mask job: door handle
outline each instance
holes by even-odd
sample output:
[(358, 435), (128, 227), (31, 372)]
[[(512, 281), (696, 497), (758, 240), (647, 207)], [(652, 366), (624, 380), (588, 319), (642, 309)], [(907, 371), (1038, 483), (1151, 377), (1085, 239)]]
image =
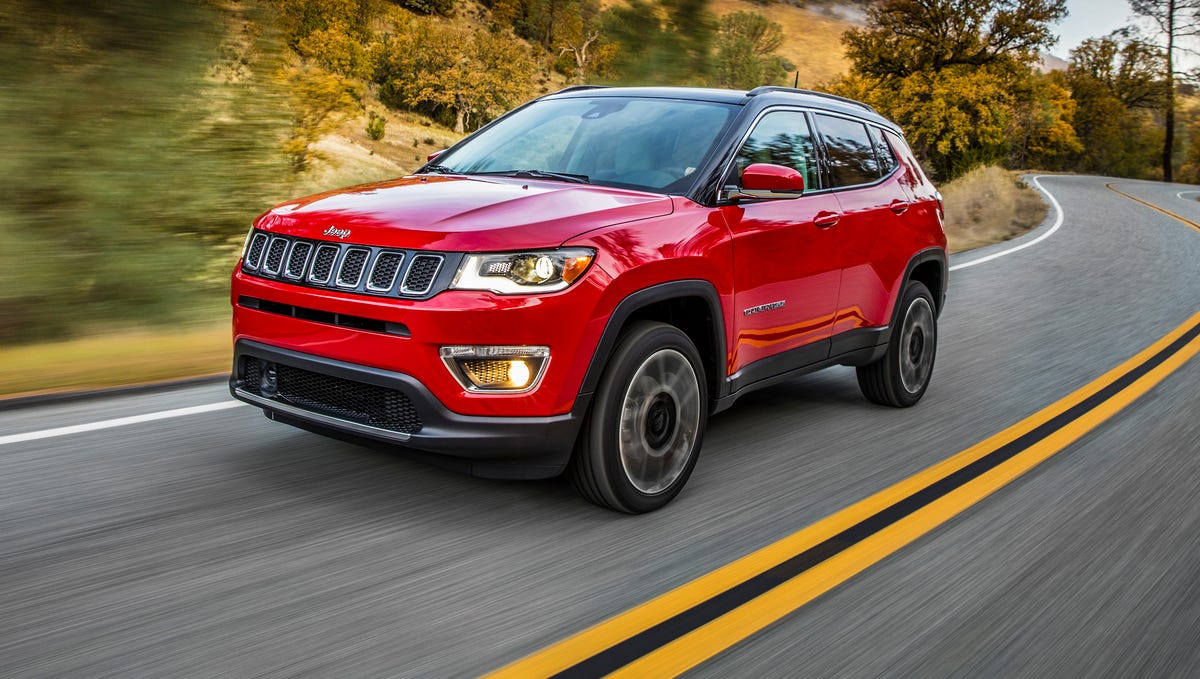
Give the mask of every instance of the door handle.
[(818, 213), (814, 218), (814, 224), (816, 227), (824, 229), (832, 227), (838, 224), (840, 220), (840, 214), (828, 211), (824, 211)]
[(909, 207), (909, 203), (895, 198), (890, 204), (889, 208), (894, 214), (901, 215), (908, 211)]

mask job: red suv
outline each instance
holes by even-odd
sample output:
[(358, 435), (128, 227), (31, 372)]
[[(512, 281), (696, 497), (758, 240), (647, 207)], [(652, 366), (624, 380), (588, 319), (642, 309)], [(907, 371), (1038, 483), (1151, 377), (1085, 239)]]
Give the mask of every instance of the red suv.
[(834, 364), (857, 366), (859, 385), (869, 401), (907, 407), (920, 400), (930, 380), (948, 273), (940, 196), (921, 170), (898, 128), (866, 105), (830, 95), (765, 86), (748, 92), (701, 89), (573, 87), (525, 104), (439, 154), (412, 176), (288, 201), (257, 218), (232, 279), (235, 347), (232, 395), (262, 408), (270, 418), (330, 435), (349, 435), (393, 443), (482, 476), (513, 478), (552, 477), (565, 471), (588, 501), (632, 514), (657, 509), (678, 494), (696, 463), (707, 419), (752, 390)]

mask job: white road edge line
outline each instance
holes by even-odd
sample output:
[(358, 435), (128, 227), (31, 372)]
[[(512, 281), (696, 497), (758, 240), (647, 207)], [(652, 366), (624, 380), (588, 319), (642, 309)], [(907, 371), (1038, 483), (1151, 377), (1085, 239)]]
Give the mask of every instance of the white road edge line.
[(1040, 184), (1039, 179), (1045, 178), (1045, 174), (1031, 178), (1032, 182), (1039, 191), (1048, 198), (1056, 213), (1056, 219), (1051, 228), (1041, 235), (1029, 241), (1005, 250), (998, 252), (973, 260), (949, 266), (949, 271), (955, 271), (993, 260), (1013, 253), (1035, 245), (1049, 237), (1061, 227), (1064, 219), (1064, 214), (1060, 205), (1053, 195)]
[(1184, 198), (1184, 194), (1200, 194), (1200, 191), (1194, 190), (1186, 190), (1188, 191), (1183, 191), (1176, 193), (1176, 197), (1182, 200), (1190, 200)]
[(4, 445), (38, 440), (155, 421), (224, 410), (248, 405), (238, 401), (222, 402), (156, 412), (77, 425), (67, 426), (31, 432), (0, 436), (0, 446)]

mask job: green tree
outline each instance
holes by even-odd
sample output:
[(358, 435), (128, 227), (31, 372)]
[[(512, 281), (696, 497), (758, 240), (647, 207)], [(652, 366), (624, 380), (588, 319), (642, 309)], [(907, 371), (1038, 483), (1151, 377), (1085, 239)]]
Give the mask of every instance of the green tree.
[(471, 32), (420, 17), (384, 45), (380, 66), (381, 98), (390, 105), (414, 108), (433, 113), (448, 112), (453, 116), (455, 130), (460, 133), (478, 126), (517, 104), (530, 93), (534, 63), (529, 54), (510, 34), (478, 30)]
[(739, 89), (750, 89), (760, 85), (781, 83), (786, 77), (787, 71), (794, 67), (774, 52), (784, 43), (783, 26), (756, 12), (740, 11), (722, 17), (717, 35), (713, 82), (715, 86)]
[(1152, 20), (1165, 42), (1165, 64), (1162, 71), (1165, 81), (1164, 124), (1164, 136), (1162, 152), (1162, 179), (1168, 183), (1173, 179), (1175, 120), (1176, 115), (1175, 52), (1181, 40), (1200, 35), (1200, 0), (1129, 0), (1134, 13)]
[(1154, 151), (1163, 141), (1164, 131), (1157, 128), (1154, 113), (1162, 109), (1167, 90), (1162, 74), (1165, 55), (1155, 46), (1135, 38), (1127, 31), (1118, 31), (1108, 36), (1086, 40), (1071, 53), (1066, 79), (1076, 106), (1075, 127), (1083, 146), (1076, 163), (1079, 170), (1122, 176), (1151, 178), (1158, 163)]
[(630, 0), (625, 4), (615, 5), (604, 11), (600, 19), (602, 31), (614, 46), (611, 70), (612, 79), (619, 82), (647, 84), (700, 85), (708, 82), (716, 23), (708, 7), (708, 0), (669, 0), (656, 4), (641, 0)]

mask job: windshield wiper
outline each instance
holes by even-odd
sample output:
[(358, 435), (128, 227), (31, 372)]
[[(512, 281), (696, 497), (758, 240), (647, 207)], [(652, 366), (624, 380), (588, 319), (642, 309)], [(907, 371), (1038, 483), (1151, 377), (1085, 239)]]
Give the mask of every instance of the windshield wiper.
[(420, 171), (421, 173), (442, 174), (460, 174), (452, 168), (444, 165), (436, 164), (426, 164)]
[(521, 169), (517, 170), (494, 171), (469, 173), (470, 174), (485, 176), (507, 176), (520, 178), (547, 179), (577, 183), (586, 184), (591, 183), (587, 175), (553, 172), (534, 169)]

